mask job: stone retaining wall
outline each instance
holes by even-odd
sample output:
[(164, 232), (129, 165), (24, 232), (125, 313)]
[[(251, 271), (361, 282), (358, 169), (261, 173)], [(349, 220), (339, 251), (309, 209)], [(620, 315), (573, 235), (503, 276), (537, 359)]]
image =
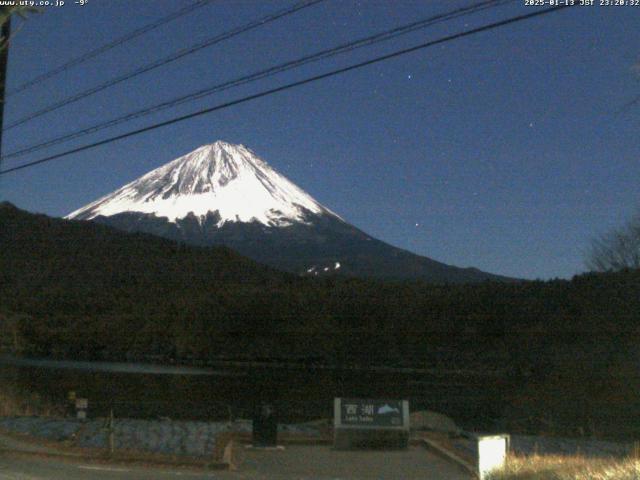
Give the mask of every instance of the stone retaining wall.
[[(116, 419), (114, 425), (115, 449), (130, 450), (176, 455), (199, 456), (209, 456), (213, 454), (217, 435), (222, 432), (241, 432), (252, 433), (251, 421), (241, 420), (233, 422), (216, 422)], [(108, 432), (106, 428), (107, 423), (105, 419), (94, 419), (83, 422), (75, 419), (57, 419), (34, 417), (9, 417), (0, 419), (0, 428), (9, 431), (47, 440), (68, 442), (76, 447), (95, 448), (108, 448)], [(278, 425), (279, 431), (303, 434), (312, 437), (320, 437), (320, 429), (310, 425)]]

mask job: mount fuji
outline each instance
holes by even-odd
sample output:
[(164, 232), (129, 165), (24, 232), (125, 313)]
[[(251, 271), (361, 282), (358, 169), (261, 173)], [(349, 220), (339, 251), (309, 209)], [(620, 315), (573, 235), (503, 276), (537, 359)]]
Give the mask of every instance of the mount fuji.
[(185, 243), (204, 246), (223, 245), (259, 262), (284, 270), (303, 275), (320, 276), (330, 274), (341, 274), (360, 277), (394, 279), (419, 279), (439, 283), (457, 283), (508, 279), (472, 268), (460, 268), (444, 264), (389, 245), (368, 235), (345, 221), (276, 171), (245, 146), (219, 141), (203, 146), (152, 171), (115, 191), (69, 214), (65, 218), (75, 220), (91, 220), (123, 230), (149, 233)]

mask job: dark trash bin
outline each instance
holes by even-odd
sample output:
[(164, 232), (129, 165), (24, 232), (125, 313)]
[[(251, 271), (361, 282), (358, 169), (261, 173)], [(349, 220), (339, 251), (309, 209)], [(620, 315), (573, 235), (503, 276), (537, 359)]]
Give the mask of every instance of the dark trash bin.
[(277, 446), (277, 419), (275, 410), (273, 405), (265, 403), (258, 406), (258, 407), (254, 413), (253, 422), (253, 429), (252, 442), (255, 447), (273, 447)]

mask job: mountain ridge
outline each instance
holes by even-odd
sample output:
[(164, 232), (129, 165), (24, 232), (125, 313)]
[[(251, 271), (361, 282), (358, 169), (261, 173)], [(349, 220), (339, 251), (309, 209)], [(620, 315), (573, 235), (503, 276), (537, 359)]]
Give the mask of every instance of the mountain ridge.
[(224, 245), (252, 259), (276, 268), (301, 275), (339, 274), (358, 277), (400, 280), (420, 279), (436, 283), (461, 283), (487, 281), (510, 281), (514, 279), (484, 272), (472, 267), (464, 268), (448, 265), (388, 244), (371, 236), (347, 222), (276, 171), (247, 147), (218, 141), (203, 146), (164, 165), (123, 186), (119, 189), (67, 215), (66, 219), (91, 220), (130, 232), (140, 231), (182, 242), (201, 246)]

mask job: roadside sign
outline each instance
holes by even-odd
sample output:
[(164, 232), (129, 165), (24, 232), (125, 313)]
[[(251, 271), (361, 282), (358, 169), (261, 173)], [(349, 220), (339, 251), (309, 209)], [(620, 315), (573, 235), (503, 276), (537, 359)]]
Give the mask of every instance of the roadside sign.
[(408, 401), (393, 399), (371, 399), (337, 398), (334, 401), (334, 447), (338, 449), (363, 448), (387, 446), (393, 448), (407, 448), (410, 426)]
[(405, 409), (405, 401), (399, 400), (374, 400), (352, 399), (340, 399), (339, 422), (340, 426), (377, 427), (375, 428), (396, 427), (402, 427), (404, 423), (404, 413), (408, 408)]

